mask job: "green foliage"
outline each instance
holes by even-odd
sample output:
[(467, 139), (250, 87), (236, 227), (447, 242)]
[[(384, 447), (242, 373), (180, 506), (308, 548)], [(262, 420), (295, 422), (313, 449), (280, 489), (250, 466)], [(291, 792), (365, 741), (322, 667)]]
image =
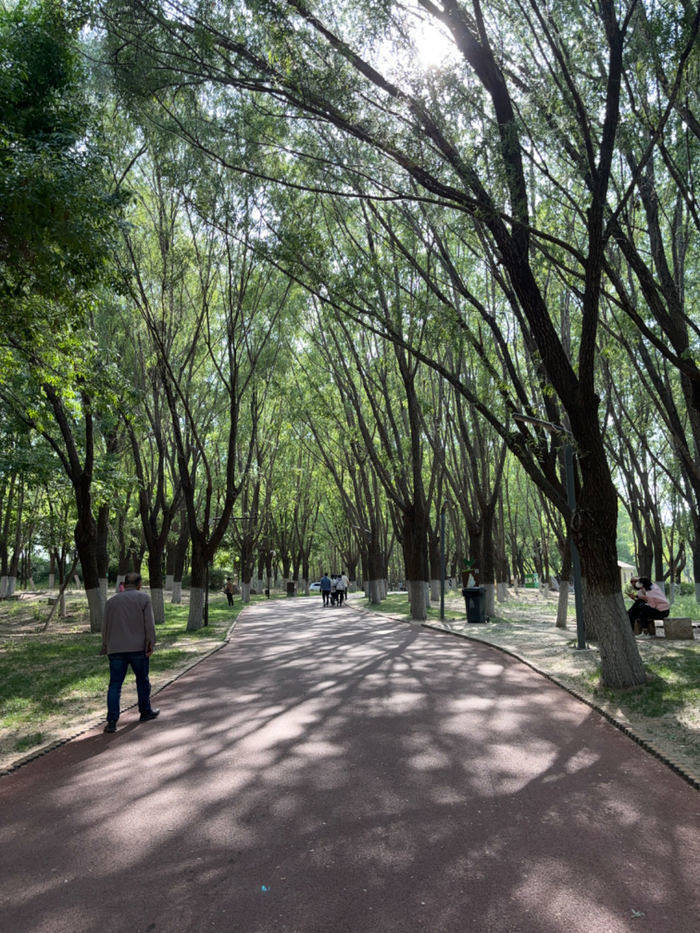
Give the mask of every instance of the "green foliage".
[(78, 22), (71, 21), (63, 5), (53, 0), (28, 0), (0, 13), (0, 246), (0, 287), (4, 296), (3, 313), (8, 314), (8, 300), (20, 301), (25, 327), (42, 312), (30, 299), (34, 296), (62, 299), (65, 317), (80, 288), (90, 282), (104, 263), (106, 244), (112, 230), (118, 199), (109, 190), (93, 129), (77, 39)]

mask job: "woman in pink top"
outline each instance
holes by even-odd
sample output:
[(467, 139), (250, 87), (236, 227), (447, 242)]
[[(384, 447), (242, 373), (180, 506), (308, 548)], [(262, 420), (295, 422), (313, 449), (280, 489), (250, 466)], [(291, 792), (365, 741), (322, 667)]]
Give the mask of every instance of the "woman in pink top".
[(635, 590), (633, 603), (628, 612), (632, 629), (637, 622), (641, 631), (646, 632), (654, 638), (655, 632), (654, 620), (664, 619), (669, 616), (670, 605), (662, 589), (648, 577), (632, 578), (631, 583)]

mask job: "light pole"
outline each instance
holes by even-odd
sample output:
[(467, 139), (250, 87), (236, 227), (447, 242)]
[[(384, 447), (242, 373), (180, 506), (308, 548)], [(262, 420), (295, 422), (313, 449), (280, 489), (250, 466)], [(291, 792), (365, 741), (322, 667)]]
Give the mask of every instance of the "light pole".
[[(576, 507), (573, 437), (570, 432), (562, 426), (540, 419), (519, 413), (513, 415), (516, 421), (530, 423), (543, 428), (551, 433), (561, 435), (564, 439), (563, 451), (564, 457), (567, 501), (573, 517)], [(582, 580), (580, 560), (580, 556), (572, 534), (570, 533), (570, 543), (572, 555), (577, 636), (577, 650), (585, 650), (586, 648), (582, 593)]]

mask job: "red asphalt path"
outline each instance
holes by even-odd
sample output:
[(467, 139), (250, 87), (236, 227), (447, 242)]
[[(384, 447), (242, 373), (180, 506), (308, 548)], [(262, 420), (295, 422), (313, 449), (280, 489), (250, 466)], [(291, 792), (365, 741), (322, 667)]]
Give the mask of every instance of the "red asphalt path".
[(298, 931), (302, 933), (520, 931), (650, 931), (687, 933), (698, 928), (698, 792), (587, 707), (519, 662), (487, 646), (348, 609), (322, 609), (317, 599), (269, 602), (245, 610), (230, 644), (159, 694), (160, 720), (140, 725), (133, 710), (122, 717), (116, 736), (90, 733), (0, 779), (0, 929), (5, 933), (107, 931)]

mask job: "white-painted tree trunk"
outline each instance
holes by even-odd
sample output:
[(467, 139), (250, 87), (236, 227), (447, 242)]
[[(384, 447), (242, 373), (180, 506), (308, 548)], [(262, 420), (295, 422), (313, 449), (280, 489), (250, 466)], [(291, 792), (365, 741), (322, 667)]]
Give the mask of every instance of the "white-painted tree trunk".
[(55, 587), (55, 573), (49, 573), (48, 586), (49, 591), (52, 591)]
[(700, 581), (696, 582), (695, 583), (695, 599), (697, 603), (700, 603)]
[(250, 602), (251, 594), (251, 588), (250, 583), (245, 583), (245, 582), (241, 584), (242, 601), (245, 605)]
[(8, 583), (8, 579), (7, 575), (3, 575), (0, 579), (0, 598), (3, 598), (7, 596)]
[(119, 574), (118, 572), (115, 585), (115, 592), (119, 592), (119, 588), (122, 583), (124, 582), (125, 578), (125, 574)]
[(545, 599), (548, 597), (549, 593), (549, 584), (547, 583), (543, 583), (540, 588), (541, 594)]
[(430, 584), (430, 595), (431, 601), (436, 602), (440, 602), (440, 592), (441, 588), (439, 579), (431, 579)]
[(560, 582), (560, 588), (559, 592), (556, 622), (556, 627), (562, 629), (567, 629), (568, 600), (569, 594), (569, 581), (561, 579)]
[(173, 574), (166, 574), (165, 585), (165, 592), (172, 593), (173, 588), (174, 576)]
[(87, 598), (90, 616), (90, 628), (91, 632), (101, 632), (105, 601), (102, 592), (100, 588), (93, 588), (86, 591)]
[(74, 583), (76, 587), (80, 588), (81, 586), (81, 582), (79, 577), (78, 574), (74, 574)]
[(154, 620), (156, 624), (161, 624), (165, 622), (164, 596), (164, 592), (162, 588), (152, 588), (150, 591), (150, 595), (153, 608)]
[(365, 593), (371, 604), (379, 605), (382, 600), (382, 588), (380, 580), (370, 580), (366, 582), (366, 586)]
[(59, 601), (58, 610), (59, 618), (65, 619), (66, 615), (66, 611), (65, 588), (61, 593), (59, 597)]
[(102, 598), (104, 604), (108, 597), (108, 577), (100, 577), (99, 580), (99, 586)]
[(7, 590), (6, 594), (9, 598), (14, 595), (16, 586), (16, 576), (9, 575), (7, 579)]
[(426, 606), (426, 581), (412, 581), (410, 580), (406, 583), (410, 608), (411, 622), (420, 622), (425, 621), (427, 617)]
[(171, 603), (177, 605), (181, 605), (182, 585), (182, 581), (173, 581), (173, 585), (171, 599)]
[(309, 583), (307, 579), (301, 578), (299, 581), (298, 593), (301, 594), (309, 595)]
[(498, 602), (505, 602), (508, 597), (508, 590), (506, 582), (499, 582), (497, 585), (497, 596)]
[(485, 598), (485, 614), (488, 619), (495, 614), (495, 592), (496, 588), (494, 583), (487, 583), (482, 585), (485, 591), (484, 600)]
[(203, 626), (203, 613), (205, 592), (203, 587), (190, 587), (189, 613), (188, 616), (187, 630), (197, 630)]

